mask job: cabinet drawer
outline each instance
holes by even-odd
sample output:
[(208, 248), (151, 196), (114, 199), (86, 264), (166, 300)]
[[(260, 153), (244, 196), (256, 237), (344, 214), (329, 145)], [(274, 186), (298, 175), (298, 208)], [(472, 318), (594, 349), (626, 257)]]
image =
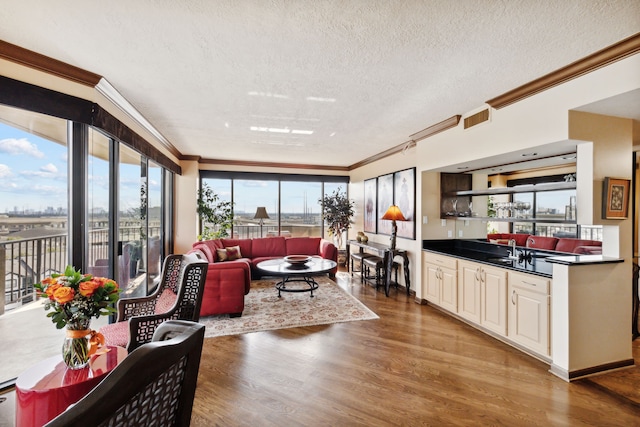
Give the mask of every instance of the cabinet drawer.
[(423, 252), (423, 258), (424, 262), (430, 263), (442, 267), (449, 268), (455, 270), (457, 267), (457, 259), (439, 254), (428, 252)]
[(536, 276), (512, 272), (508, 272), (508, 281), (510, 285), (516, 287), (526, 289), (532, 292), (538, 293), (540, 294), (549, 295), (550, 281), (547, 279)]

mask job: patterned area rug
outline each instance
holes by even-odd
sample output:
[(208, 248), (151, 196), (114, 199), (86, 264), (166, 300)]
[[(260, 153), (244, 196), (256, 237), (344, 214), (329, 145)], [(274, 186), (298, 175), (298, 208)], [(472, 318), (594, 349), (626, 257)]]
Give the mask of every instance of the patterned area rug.
[[(334, 282), (324, 277), (318, 277), (319, 288), (313, 292), (315, 297), (311, 298), (309, 292), (292, 293), (282, 292), (282, 297), (278, 299), (278, 292), (275, 288), (276, 279), (252, 281), (250, 293), (245, 296), (245, 306), (242, 317), (237, 318), (231, 318), (227, 315), (201, 317), (199, 322), (206, 326), (205, 337), (210, 337), (240, 334), (252, 332), (352, 321), (378, 319), (377, 315), (355, 298), (347, 293)], [(295, 284), (287, 286), (298, 286)]]

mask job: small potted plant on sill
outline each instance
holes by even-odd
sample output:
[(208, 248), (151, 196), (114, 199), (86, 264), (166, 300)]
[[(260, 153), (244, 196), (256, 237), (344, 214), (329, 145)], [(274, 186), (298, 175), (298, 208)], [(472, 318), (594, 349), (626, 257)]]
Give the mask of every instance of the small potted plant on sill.
[(343, 235), (351, 226), (354, 213), (354, 202), (347, 197), (346, 192), (342, 192), (340, 187), (330, 195), (325, 194), (323, 198), (320, 198), (318, 201), (322, 208), (322, 217), (327, 225), (329, 235), (334, 237), (339, 253), (340, 262), (340, 251), (344, 252), (342, 257), (345, 258), (344, 262), (346, 262), (346, 257), (343, 255), (347, 252), (343, 248)]

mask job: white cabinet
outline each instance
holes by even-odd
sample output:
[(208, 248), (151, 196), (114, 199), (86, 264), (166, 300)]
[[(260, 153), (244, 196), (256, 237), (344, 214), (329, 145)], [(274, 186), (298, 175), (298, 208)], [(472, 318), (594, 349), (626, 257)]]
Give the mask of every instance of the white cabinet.
[(448, 310), (452, 312), (457, 312), (457, 259), (433, 253), (423, 252), (423, 282), (425, 289), (425, 297), (428, 301)]
[(484, 327), (504, 336), (508, 335), (507, 334), (507, 273), (504, 269), (483, 266), (481, 272), (481, 318), (480, 322)]
[(480, 269), (480, 265), (472, 262), (460, 261), (458, 270), (459, 276), (458, 280), (459, 306), (458, 314), (466, 319), (478, 324), (480, 323), (480, 290), (481, 284)]
[(501, 335), (506, 336), (507, 332), (507, 274), (504, 269), (496, 268), (474, 262), (460, 261), (458, 270), (459, 274), (458, 283), (458, 314), (466, 319), (478, 324)]
[(549, 315), (550, 297), (549, 293), (550, 287), (550, 280), (541, 277), (513, 272), (508, 273), (508, 293), (509, 297), (508, 322), (508, 337), (513, 341), (541, 355), (550, 356), (550, 320)]

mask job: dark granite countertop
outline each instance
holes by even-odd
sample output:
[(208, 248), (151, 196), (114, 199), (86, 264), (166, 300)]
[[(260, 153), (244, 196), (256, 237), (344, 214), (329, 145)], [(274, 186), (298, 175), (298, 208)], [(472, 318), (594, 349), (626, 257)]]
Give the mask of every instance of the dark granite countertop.
[(532, 250), (522, 247), (517, 247), (517, 251), (519, 255), (519, 259), (509, 259), (509, 247), (505, 245), (499, 245), (480, 240), (446, 239), (448, 240), (423, 240), (423, 250), (440, 253), (454, 257), (507, 269), (536, 275), (551, 278), (552, 276), (552, 264), (546, 261), (547, 257), (558, 254), (537, 250)]
[(565, 265), (584, 265), (595, 264), (618, 263), (625, 261), (620, 258), (608, 257), (600, 255), (559, 255), (557, 256), (549, 257), (546, 262)]
[(517, 247), (518, 259), (509, 259), (510, 246), (490, 243), (483, 240), (467, 239), (445, 239), (443, 240), (423, 240), (423, 250), (439, 253), (462, 259), (468, 260), (513, 270), (551, 278), (552, 274), (553, 264), (570, 265), (574, 266), (624, 262), (624, 259), (595, 255), (573, 255), (550, 251), (536, 250), (524, 247)]

